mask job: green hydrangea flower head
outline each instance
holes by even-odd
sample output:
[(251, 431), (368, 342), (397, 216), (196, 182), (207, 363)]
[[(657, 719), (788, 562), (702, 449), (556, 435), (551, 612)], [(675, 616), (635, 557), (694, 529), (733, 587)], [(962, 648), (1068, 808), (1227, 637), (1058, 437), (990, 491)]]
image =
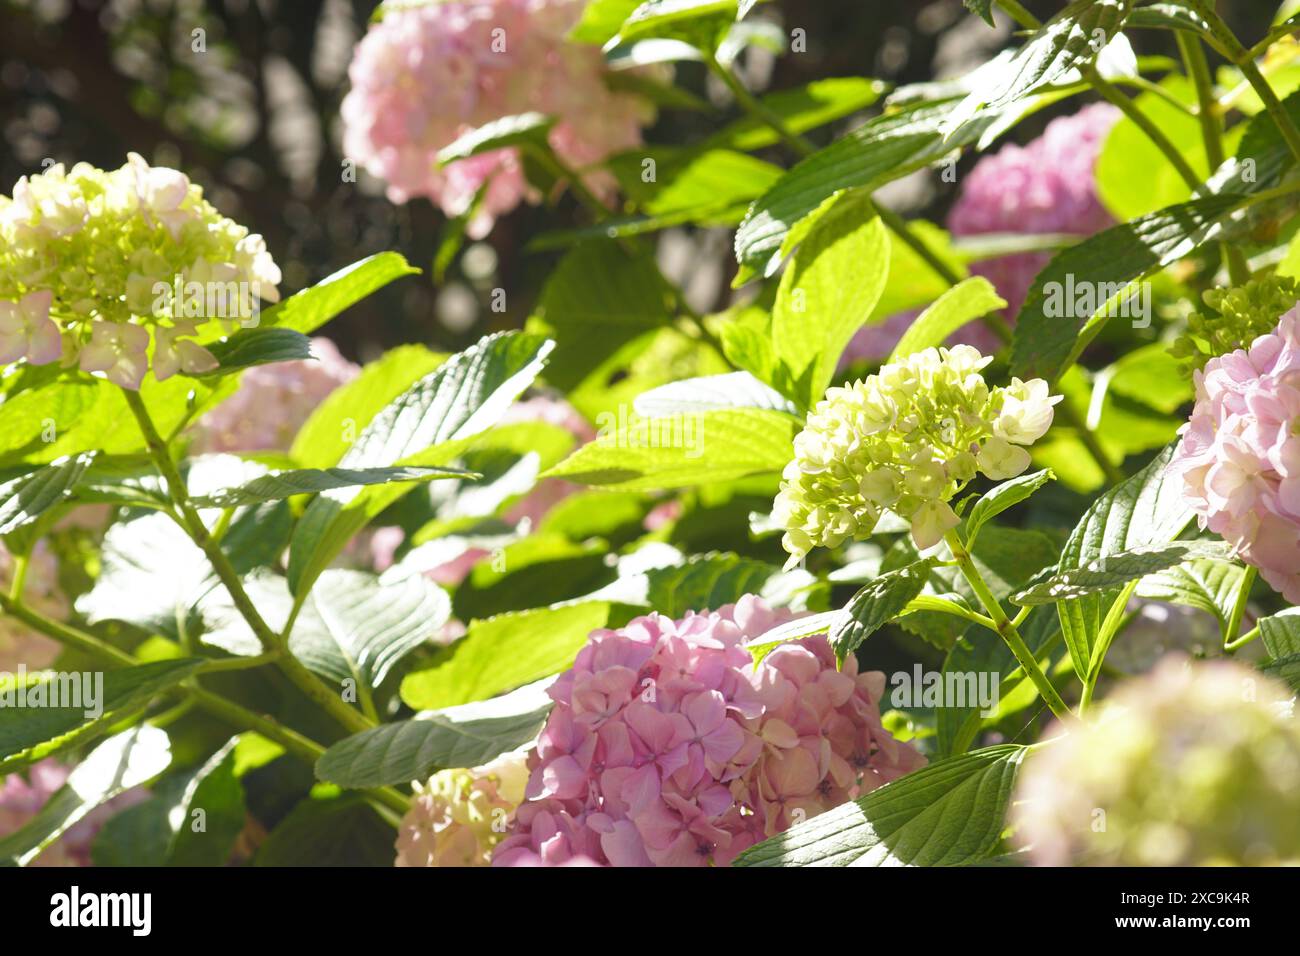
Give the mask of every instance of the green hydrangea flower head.
[(225, 217), (203, 198), (202, 189), (176, 170), (152, 166), (133, 152), (124, 166), (108, 172), (81, 162), (68, 171), (60, 164), (15, 183), (12, 196), (0, 196), (0, 365), (23, 360), (35, 365), (55, 362), (102, 376), (126, 388), (138, 389), (150, 366), (159, 380), (178, 372), (197, 373), (216, 368), (215, 358), (194, 339), (201, 326), (217, 321), (225, 331), (254, 323), (259, 301), (278, 301), (280, 274), (261, 237)]
[(1173, 356), (1182, 360), (1189, 370), (1203, 369), (1209, 360), (1249, 346), (1257, 337), (1273, 332), (1282, 315), (1292, 308), (1300, 297), (1300, 289), (1294, 279), (1282, 276), (1268, 275), (1255, 278), (1240, 286), (1207, 290), (1202, 297), (1207, 309), (1188, 316), (1188, 328), (1175, 342), (1169, 351)]
[(794, 441), (795, 457), (785, 469), (772, 516), (786, 528), (783, 543), (793, 567), (815, 546), (832, 547), (869, 536), (886, 508), (909, 521), (918, 548), (934, 546), (960, 520), (948, 503), (978, 472), (998, 481), (1021, 474), (1031, 463), (1026, 448), (1048, 431), (1059, 396), (1052, 396), (1046, 381), (1013, 379), (1009, 386), (989, 388), (981, 372), (991, 360), (972, 347), (961, 345), (950, 348), (930, 348), (882, 367), (877, 374), (843, 387), (830, 388)]
[(1293, 695), (1286, 687), (1253, 669), (1232, 661), (1195, 662), (1181, 655), (1169, 655), (1144, 677), (1130, 681), (1108, 696), (1102, 708), (1081, 725), (1037, 747), (1026, 758), (1012, 805), (1016, 839), (1039, 865), (1230, 866), (1300, 864), (1300, 721), (1295, 720)]

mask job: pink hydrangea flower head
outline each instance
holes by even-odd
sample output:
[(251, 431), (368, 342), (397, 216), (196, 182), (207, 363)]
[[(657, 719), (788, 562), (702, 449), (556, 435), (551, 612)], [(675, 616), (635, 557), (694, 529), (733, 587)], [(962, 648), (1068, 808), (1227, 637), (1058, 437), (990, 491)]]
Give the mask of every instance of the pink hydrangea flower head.
[[(495, 219), (525, 200), (534, 201), (516, 149), (498, 150), (439, 167), (436, 154), (465, 133), (499, 118), (537, 111), (557, 120), (548, 137), (553, 150), (571, 167), (581, 169), (641, 143), (640, 128), (653, 120), (653, 110), (641, 98), (611, 91), (605, 84), (606, 67), (599, 49), (568, 43), (565, 38), (582, 14), (581, 0), (449, 0), (391, 12), (371, 27), (357, 47), (349, 72), (352, 87), (341, 107), (346, 154), (388, 185), (388, 197), (399, 204), (417, 196), (427, 196), (449, 216), (464, 214), (485, 182), (488, 188), (468, 233), (478, 239), (489, 231)], [(607, 175), (588, 175), (587, 185), (603, 195), (612, 192), (613, 182)]]
[[(1014, 143), (979, 161), (964, 179), (961, 193), (948, 216), (948, 228), (954, 236), (1006, 233), (1093, 235), (1115, 223), (1097, 196), (1095, 166), (1109, 131), (1120, 116), (1119, 111), (1108, 103), (1091, 104), (1075, 114), (1050, 121), (1041, 137), (1022, 147)], [(1036, 276), (1050, 257), (1043, 253), (1026, 253), (975, 263), (971, 272), (988, 278), (1008, 302), (1011, 314), (1018, 312)]]
[(297, 432), (311, 414), (334, 389), (352, 380), (360, 371), (356, 365), (344, 358), (330, 339), (315, 336), (309, 345), (314, 359), (276, 363), (253, 367), (244, 373), (235, 394), (201, 418), (195, 433), (195, 451), (208, 453), (264, 450), (287, 451)]
[(882, 674), (858, 675), (852, 662), (839, 672), (824, 636), (779, 648), (756, 667), (745, 643), (795, 616), (747, 595), (734, 605), (673, 620), (657, 614), (639, 617), (620, 629), (596, 629), (572, 665), (548, 690), (556, 703), (529, 759), (531, 774), (514, 832), (497, 848), (493, 865), (560, 864), (579, 856), (613, 866), (681, 866), (723, 864), (764, 837), (925, 763), (914, 749), (893, 739), (881, 728), (878, 701), (885, 682)]
[(1221, 536), (1291, 603), (1300, 602), (1300, 309), (1299, 305), (1284, 315), (1276, 331), (1259, 337), (1249, 347), (1210, 360), (1202, 371), (1195, 372), (1196, 401), (1189, 422), (1185, 424), (1171, 470), (1182, 476), (1185, 496), (1197, 514), (1201, 526)]
[[(1095, 166), (1108, 133), (1121, 114), (1108, 103), (1088, 105), (1075, 114), (1050, 121), (1042, 135), (1025, 146), (1010, 144), (979, 161), (963, 179), (960, 195), (949, 212), (947, 227), (954, 237), (1004, 233), (1093, 235), (1115, 223), (1097, 196)], [(1044, 253), (1023, 253), (986, 260), (973, 264), (970, 273), (988, 278), (1008, 304), (1008, 312), (1014, 316), (1020, 309), (1035, 278), (1051, 257)], [(907, 311), (860, 329), (845, 351), (841, 365), (886, 359), (919, 312)], [(979, 322), (971, 322), (952, 336), (949, 344), (968, 344), (988, 354), (1000, 344), (994, 334)]]

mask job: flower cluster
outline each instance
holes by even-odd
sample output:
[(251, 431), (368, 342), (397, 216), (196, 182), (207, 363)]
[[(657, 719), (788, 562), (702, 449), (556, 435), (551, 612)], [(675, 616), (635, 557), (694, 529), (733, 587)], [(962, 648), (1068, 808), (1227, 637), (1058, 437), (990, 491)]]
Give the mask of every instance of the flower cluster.
[[(551, 147), (570, 167), (582, 169), (640, 143), (640, 128), (653, 120), (653, 110), (641, 98), (608, 90), (603, 57), (598, 49), (569, 43), (564, 38), (582, 15), (582, 0), (450, 0), (387, 13), (358, 44), (349, 72), (352, 86), (342, 105), (345, 154), (388, 184), (388, 198), (399, 203), (420, 195), (432, 199), (449, 217), (466, 213), (482, 186), (487, 186), (469, 233), (477, 239), (489, 232), (494, 220), (531, 196), (518, 150), (511, 148), (492, 151), (439, 167), (436, 154), (465, 133), (500, 118), (536, 111), (558, 120), (548, 135)], [(609, 192), (613, 182), (606, 176), (587, 174), (586, 184), (598, 192)]]
[(265, 451), (287, 451), (297, 433), (310, 415), (333, 390), (355, 378), (360, 368), (343, 357), (331, 340), (316, 336), (309, 342), (313, 359), (274, 363), (251, 368), (242, 375), (238, 389), (234, 394), (200, 419), (194, 431), (194, 451), (207, 453)]
[(1265, 580), (1292, 602), (1300, 602), (1300, 309), (1299, 305), (1284, 316), (1275, 332), (1260, 336), (1249, 347), (1209, 360), (1204, 369), (1195, 373), (1196, 401), (1190, 420), (1181, 430), (1181, 440), (1170, 469), (1183, 477), (1184, 495), (1198, 515), (1201, 525), (1222, 536), (1248, 562), (1258, 568)]
[(402, 820), (398, 836), (396, 865), (402, 867), (485, 866), (490, 863), (493, 848), (504, 838), (517, 806), (522, 802), (528, 773), (524, 751), (506, 753), (480, 768), (441, 770), (423, 785), (417, 784), (411, 808)]
[(1100, 715), (1036, 750), (1026, 759), (1013, 808), (1018, 840), (1043, 866), (1079, 863), (1156, 866), (1300, 864), (1300, 723), (1287, 713), (1287, 690), (1258, 672), (1231, 662), (1192, 663), (1171, 655), (1150, 674), (1122, 686), (1108, 698)]
[(134, 152), (126, 165), (109, 173), (83, 163), (66, 172), (61, 164), (17, 182), (12, 197), (0, 197), (0, 364), (25, 359), (33, 364), (61, 363), (100, 374), (124, 388), (138, 389), (150, 365), (160, 381), (178, 372), (197, 373), (216, 368), (215, 358), (193, 338), (203, 323), (220, 320), (230, 329), (254, 317), (259, 300), (277, 301), (280, 274), (261, 237), (219, 214), (203, 197), (202, 190), (177, 170), (150, 166)]
[(884, 682), (883, 674), (858, 674), (852, 657), (839, 672), (823, 636), (780, 647), (756, 666), (744, 643), (790, 617), (747, 595), (734, 605), (674, 621), (658, 615), (642, 617), (617, 630), (599, 629), (549, 692), (556, 703), (529, 760), (527, 799), (518, 809), (513, 833), (496, 848), (493, 865), (560, 864), (578, 857), (616, 866), (725, 864), (762, 838), (924, 764), (923, 757), (882, 729), (878, 705)]
[(1010, 386), (989, 388), (980, 372), (991, 360), (969, 346), (928, 349), (881, 368), (879, 373), (844, 387), (830, 388), (794, 441), (795, 457), (785, 469), (772, 517), (787, 529), (783, 541), (792, 567), (815, 546), (831, 547), (870, 535), (885, 508), (910, 521), (915, 544), (922, 549), (935, 545), (959, 519), (947, 501), (979, 472), (997, 481), (1021, 474), (1031, 460), (1026, 448), (1048, 431), (1059, 396), (1051, 396), (1046, 381), (1012, 379)]
[[(9, 616), (0, 614), (0, 672), (15, 672), (21, 664), (29, 670), (38, 670), (51, 664), (58, 655), (59, 645)], [(23, 600), (28, 606), (49, 617), (62, 620), (68, 613), (67, 601), (59, 586), (57, 561), (44, 542), (39, 541), (29, 557), (23, 587)], [(12, 585), (15, 563), (12, 555), (0, 543), (0, 587), (7, 593)]]
[[(963, 179), (961, 191), (947, 218), (947, 228), (954, 237), (987, 234), (1053, 234), (1090, 235), (1115, 224), (1097, 196), (1095, 166), (1106, 138), (1120, 113), (1110, 104), (1093, 104), (1070, 116), (1053, 119), (1040, 137), (1023, 147), (1013, 143), (979, 161)], [(977, 262), (971, 268), (972, 274), (987, 277), (1007, 303), (1011, 315), (1018, 313), (1036, 277), (1050, 257), (1045, 253), (1020, 253)], [(846, 362), (879, 360), (888, 356), (918, 313), (908, 311), (860, 329), (845, 352)], [(973, 322), (957, 332), (950, 341), (969, 344), (986, 351), (998, 344), (986, 327)]]
[(1202, 298), (1210, 313), (1193, 312), (1188, 318), (1188, 329), (1176, 341), (1169, 351), (1173, 356), (1183, 360), (1188, 369), (1203, 369), (1209, 360), (1248, 346), (1258, 337), (1274, 331), (1281, 316), (1293, 307), (1300, 298), (1300, 287), (1289, 277), (1269, 275), (1251, 279), (1240, 287), (1207, 289)]

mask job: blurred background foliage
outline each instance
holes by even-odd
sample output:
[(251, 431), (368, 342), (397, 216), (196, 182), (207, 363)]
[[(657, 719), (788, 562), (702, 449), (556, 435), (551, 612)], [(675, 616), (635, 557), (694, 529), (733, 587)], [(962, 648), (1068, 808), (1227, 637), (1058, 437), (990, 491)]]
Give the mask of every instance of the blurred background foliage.
[[(394, 248), (425, 269), (424, 276), (394, 284), (356, 306), (325, 330), (350, 357), (364, 361), (401, 342), (422, 342), (442, 350), (462, 349), (488, 330), (521, 327), (559, 253), (529, 251), (528, 242), (545, 231), (583, 224), (583, 211), (565, 197), (553, 208), (522, 207), (499, 223), (486, 241), (465, 246), (438, 283), (431, 267), (447, 226), (441, 214), (425, 199), (394, 207), (379, 184), (360, 172), (353, 183), (340, 149), (339, 105), (348, 88), (347, 63), (377, 3), (361, 0), (0, 0), (0, 119), (6, 148), (0, 159), (0, 191), (52, 161), (116, 167), (132, 149), (154, 163), (181, 168), (195, 179), (223, 212), (262, 234), (283, 270), (285, 291), (294, 291), (367, 254)], [(754, 90), (783, 90), (826, 77), (870, 75), (892, 86), (959, 76), (1011, 42), (1011, 25), (1002, 17), (993, 31), (953, 0), (777, 0), (750, 15), (778, 26), (774, 36), (804, 29), (807, 51), (791, 52), (754, 44), (741, 58), (744, 77)], [(660, 233), (658, 251), (665, 273), (681, 283), (694, 307), (707, 311), (726, 307), (734, 264), (728, 229), (682, 229)], [(655, 146), (697, 142), (736, 114), (728, 93), (697, 63), (679, 63), (675, 83), (702, 99), (705, 109), (664, 109), (645, 139)], [(940, 220), (956, 188), (924, 173), (891, 186), (889, 200), (899, 212)], [(1261, 35), (1277, 9), (1276, 0), (1231, 0), (1218, 7), (1243, 36)], [(1138, 54), (1174, 55), (1168, 32), (1132, 31)], [(1036, 136), (1051, 116), (1077, 108), (1073, 102), (1030, 118), (1011, 134), (1019, 142)], [(865, 113), (812, 134), (822, 144), (870, 114)], [(1063, 4), (1038, 0), (1025, 5), (1044, 19)], [(505, 289), (504, 311), (492, 310), (494, 289)], [(793, 159), (776, 146), (771, 157), (787, 165)]]

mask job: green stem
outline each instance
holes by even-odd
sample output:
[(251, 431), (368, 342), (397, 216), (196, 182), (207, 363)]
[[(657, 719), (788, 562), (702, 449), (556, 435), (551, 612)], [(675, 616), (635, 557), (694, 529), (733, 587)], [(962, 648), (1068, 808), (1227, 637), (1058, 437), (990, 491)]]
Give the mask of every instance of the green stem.
[(1008, 617), (980, 574), (956, 531), (952, 530), (945, 535), (945, 539), (965, 578), (995, 625), (995, 630), (1002, 638), (1030, 679), (1047, 705), (1058, 719), (1068, 722), (1074, 719), (1068, 708), (1025, 644), (1016, 626)]
[(1156, 124), (1116, 87), (1102, 77), (1095, 67), (1087, 67), (1082, 73), (1100, 96), (1122, 111), (1166, 157), (1175, 169), (1194, 192), (1202, 187), (1202, 180), (1175, 145)]
[(23, 553), (13, 555), (13, 575), (10, 587), (9, 596), (12, 600), (17, 601), (21, 599), (30, 562), (29, 554)]
[(1102, 471), (1108, 483), (1114, 485), (1124, 481), (1127, 477), (1119, 466), (1112, 461), (1093, 432), (1068, 399), (1056, 405), (1056, 413), (1065, 424), (1074, 429), (1080, 441)]
[(1239, 585), (1233, 606), (1223, 634), (1223, 638), (1225, 651), (1237, 640), (1242, 622), (1247, 608), (1250, 592), (1258, 574), (1257, 568), (1251, 565), (1247, 565)]
[[(193, 701), (210, 714), (234, 726), (256, 731), (305, 761), (311, 767), (324, 752), (324, 746), (267, 716), (260, 715), (202, 687), (192, 678), (171, 692)], [(89, 633), (49, 618), (0, 593), (0, 609), (38, 631), (62, 643), (114, 663), (129, 666), (137, 665), (139, 661), (131, 655)], [(385, 787), (371, 791), (376, 799), (393, 809), (403, 813), (409, 808), (409, 801), (398, 791)], [(233, 669), (223, 660), (207, 662), (199, 673)], [(248, 666), (258, 666), (253, 662), (266, 663), (264, 654), (261, 658), (246, 658), (238, 660)]]
[(781, 118), (764, 105), (746, 89), (732, 71), (722, 65), (713, 54), (705, 53), (706, 65), (727, 87), (742, 109), (757, 120), (770, 128), (794, 151), (804, 158), (816, 152), (816, 146), (803, 136), (794, 133), (787, 128)]
[[(287, 643), (268, 626), (245, 591), (237, 573), (224, 552), (212, 537), (189, 498), (185, 483), (138, 393), (123, 388), (126, 401), (137, 421), (151, 456), (163, 477), (171, 499), (186, 532), (203, 551), (239, 612), (267, 651), (286, 651)], [(353, 733), (368, 729), (375, 724), (352, 708), (288, 652), (277, 657), (277, 666), (305, 695)]]
[(1257, 626), (1244, 635), (1232, 641), (1224, 644), (1224, 651), (1230, 654), (1233, 653), (1242, 647), (1248, 644), (1260, 636), (1260, 628)]
[(1081, 696), (1079, 708), (1080, 717), (1084, 715), (1090, 707), (1095, 688), (1103, 670), (1105, 658), (1115, 637), (1131, 618), (1127, 613), (1127, 605), (1140, 580), (1134, 580), (1126, 584), (1112, 604), (1099, 629), (1095, 645), (1092, 650)]

